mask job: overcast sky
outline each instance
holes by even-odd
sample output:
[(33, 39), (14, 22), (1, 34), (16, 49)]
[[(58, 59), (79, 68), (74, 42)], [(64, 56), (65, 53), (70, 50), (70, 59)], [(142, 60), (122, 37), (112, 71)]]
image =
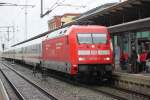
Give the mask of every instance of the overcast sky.
[[(106, 3), (117, 2), (120, 0), (43, 0), (44, 2), (44, 12), (50, 8), (57, 1), (60, 3), (66, 4), (70, 4), (77, 5), (86, 6), (85, 8), (73, 7), (66, 7), (60, 6), (56, 8), (48, 15), (43, 18), (40, 18), (40, 1), (42, 0), (27, 0), (27, 2), (29, 5), (33, 5), (36, 7), (32, 8), (33, 7), (28, 7), (27, 12), (28, 12), (27, 17), (27, 29), (28, 35), (27, 33), (27, 38), (29, 38), (39, 34), (48, 30), (48, 28), (47, 21), (52, 18), (56, 15), (62, 15), (65, 13), (82, 13), (86, 11), (101, 5)], [(15, 28), (15, 41), (10, 40), (9, 45), (11, 45), (20, 41), (22, 41), (26, 38), (24, 37), (25, 31), (25, 8), (23, 7), (16, 7), (0, 6), (0, 13), (1, 11), (0, 18), (0, 27), (3, 26), (14, 26)], [(0, 49), (1, 47), (1, 43), (6, 42), (7, 37), (7, 33), (5, 28), (0, 28)], [(8, 3), (21, 4), (25, 4), (25, 0), (0, 0), (0, 3)], [(12, 32), (10, 32), (10, 38), (12, 38)], [(12, 29), (9, 30), (12, 31)]]

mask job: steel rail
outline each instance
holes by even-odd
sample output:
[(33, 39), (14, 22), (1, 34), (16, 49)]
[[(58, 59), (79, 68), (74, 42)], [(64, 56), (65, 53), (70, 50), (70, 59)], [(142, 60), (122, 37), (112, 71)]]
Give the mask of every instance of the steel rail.
[(108, 86), (110, 87), (124, 92), (129, 93), (140, 96), (141, 97), (148, 98), (150, 100), (150, 95), (144, 94), (145, 93), (141, 93), (134, 91), (125, 89), (114, 86)]
[[(47, 75), (55, 78), (69, 83), (74, 85), (81, 86), (84, 88), (86, 88), (92, 90), (96, 92), (99, 92), (107, 96), (111, 97), (115, 99), (122, 100), (129, 100), (127, 98), (120, 96), (110, 93), (104, 91), (96, 88), (92, 86), (87, 85), (82, 83), (80, 83), (76, 81), (68, 79), (67, 78), (57, 74), (50, 73)], [(120, 88), (112, 86), (113, 85), (109, 85), (105, 87), (109, 88), (107, 87), (112, 88), (123, 92), (134, 95), (141, 97), (147, 98), (150, 99), (150, 96), (145, 94), (130, 90)]]
[[(103, 94), (111, 97), (119, 100), (127, 100), (129, 99), (122, 97), (124, 96), (120, 96), (110, 93), (112, 92), (108, 93), (110, 92), (106, 92), (102, 90), (95, 88), (92, 86), (91, 86), (84, 84), (76, 82), (72, 80), (68, 80), (64, 78), (63, 80), (62, 77), (58, 76), (52, 75), (54, 77), (62, 80), (75, 85), (81, 86), (85, 88), (87, 88), (94, 91), (99, 92)], [(109, 85), (105, 87), (109, 88), (107, 87), (111, 88), (124, 92), (128, 94), (130, 94), (140, 97), (142, 97), (150, 99), (150, 96), (145, 94), (130, 90), (125, 89), (112, 86)]]
[[(114, 95), (110, 93), (104, 91), (98, 90), (89, 86), (90, 85), (83, 84), (73, 80), (69, 80), (65, 77), (63, 77), (59, 75), (49, 73), (48, 77), (49, 76), (51, 76), (55, 78), (69, 83), (77, 86), (82, 86), (80, 87), (86, 88), (93, 91), (98, 92), (108, 97), (111, 97), (118, 100), (126, 100), (128, 99), (115, 95)], [(22, 74), (20, 73), (14, 69), (10, 68), (13, 70), (17, 73)], [(25, 77), (24, 75), (23, 77)], [(39, 87), (39, 86), (38, 85), (38, 87)]]
[(7, 92), (5, 87), (1, 79), (0, 80), (0, 89), (2, 97), (0, 97), (1, 98), (3, 98), (5, 100), (10, 100), (10, 99)]
[(96, 89), (91, 86), (87, 85), (83, 83), (80, 83), (74, 80), (68, 79), (65, 77), (58, 75), (49, 73), (49, 76), (53, 77), (60, 80), (64, 81), (73, 85), (80, 86), (84, 88), (86, 88), (93, 91), (98, 92), (108, 97), (111, 97), (118, 100), (129, 100), (127, 99), (126, 98), (115, 95), (112, 94), (101, 90)]
[[(128, 99), (121, 96), (120, 96), (110, 93), (104, 91), (96, 88), (92, 86), (87, 85), (82, 83), (80, 83), (76, 81), (68, 79), (59, 75), (49, 73), (49, 75), (60, 80), (70, 83), (74, 85), (81, 86), (88, 89), (95, 91), (95, 92), (99, 92), (107, 96), (109, 96), (116, 99), (121, 100), (128, 100)], [(145, 98), (149, 98), (148, 99), (150, 98), (149, 95), (144, 94), (130, 90), (122, 89), (123, 88), (114, 87), (110, 86), (111, 84), (105, 87), (109, 88), (107, 87), (111, 88), (124, 92), (130, 94), (135, 94), (137, 96), (141, 96)]]
[(2, 70), (1, 68), (0, 70), (1, 72), (7, 81), (13, 89), (16, 95), (18, 96), (19, 100), (25, 100), (25, 99), (19, 91), (15, 86), (8, 78)]
[(91, 90), (102, 93), (109, 96), (118, 100), (129, 100), (125, 98), (120, 96), (115, 95), (111, 93), (103, 91), (104, 90), (97, 89), (92, 87), (84, 86), (85, 87), (89, 88)]
[(48, 93), (43, 89), (33, 82), (23, 75), (14, 69), (10, 68), (9, 65), (8, 65), (4, 63), (1, 63), (4, 65), (8, 68), (14, 72), (22, 78), (32, 85), (43, 93), (49, 98), (51, 99), (49, 100), (59, 100), (57, 98), (52, 95)]

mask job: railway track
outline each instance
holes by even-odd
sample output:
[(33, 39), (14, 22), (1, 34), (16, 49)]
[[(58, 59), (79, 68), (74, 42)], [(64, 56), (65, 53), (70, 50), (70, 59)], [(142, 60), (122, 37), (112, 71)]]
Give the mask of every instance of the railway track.
[(129, 90), (127, 90), (125, 89), (112, 86), (110, 84), (108, 85), (101, 85), (103, 84), (99, 85), (89, 85), (82, 83), (77, 82), (73, 80), (68, 80), (65, 78), (59, 77), (61, 76), (49, 75), (51, 76), (67, 82), (72, 84), (86, 88), (87, 88), (96, 92), (100, 92), (98, 93), (103, 94), (105, 95), (113, 98), (119, 100), (150, 100), (150, 96), (145, 94)]
[(97, 84), (88, 85), (83, 83), (80, 83), (74, 80), (67, 79), (66, 77), (62, 77), (61, 75), (51, 74), (53, 72), (49, 73), (49, 75), (63, 81), (65, 81), (72, 84), (79, 86), (84, 87), (89, 89), (100, 93), (113, 98), (119, 100), (150, 100), (150, 95), (134, 91), (122, 88), (115, 86), (114, 86), (111, 84), (106, 83), (106, 85), (102, 84), (98, 85), (100, 84), (97, 85)]
[(1, 66), (0, 67), (1, 67), (1, 71), (4, 76), (8, 82), (14, 90), (19, 99), (20, 100), (57, 100), (57, 98), (56, 98), (50, 94), (45, 91), (34, 83), (27, 78), (25, 77), (20, 73), (13, 69), (8, 65), (4, 63), (0, 62)]
[(106, 85), (102, 84), (99, 85), (95, 84), (88, 85), (84, 83), (80, 83), (74, 80), (67, 79), (67, 77), (62, 77), (62, 75), (57, 75), (52, 73), (54, 72), (50, 72), (48, 75), (52, 77), (54, 77), (58, 79), (69, 83), (75, 85), (80, 86), (86, 88), (87, 88), (96, 92), (100, 92), (98, 93), (103, 94), (107, 96), (111, 97), (118, 100), (150, 100), (150, 96), (146, 94), (141, 93), (134, 91), (121, 88), (114, 86), (111, 84), (106, 83)]
[(110, 86), (94, 86), (96, 87), (91, 87), (93, 90), (107, 93), (117, 96), (118, 96), (124, 99), (125, 100), (150, 100), (150, 96), (135, 92), (136, 91), (125, 90), (121, 88), (114, 87)]
[(99, 93), (102, 94), (107, 95), (105, 96), (111, 97), (118, 100), (150, 100), (150, 96), (145, 94), (140, 93), (133, 91), (120, 88), (109, 85), (88, 85), (74, 81), (75, 80), (69, 80), (65, 77), (61, 77), (60, 75), (54, 74), (52, 74), (51, 71), (48, 75), (48, 76), (53, 77), (66, 82), (74, 85), (86, 88)]
[(10, 99), (7, 92), (6, 93), (6, 88), (5, 88), (3, 83), (1, 79), (0, 80), (0, 100), (10, 100)]

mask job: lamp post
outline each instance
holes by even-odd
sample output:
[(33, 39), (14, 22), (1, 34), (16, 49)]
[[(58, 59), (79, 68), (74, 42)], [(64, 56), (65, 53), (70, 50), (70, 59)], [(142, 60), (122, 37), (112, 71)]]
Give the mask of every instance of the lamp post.
[[(32, 7), (32, 8), (36, 6), (32, 5), (28, 5), (27, 3), (27, 0), (25, 1), (25, 5), (23, 4), (18, 4), (10, 3), (0, 2), (0, 6), (3, 7), (4, 6), (8, 6), (21, 7), (25, 7), (25, 34), (24, 32), (25, 36), (25, 40), (27, 37), (27, 7)], [(13, 25), (13, 38), (15, 39), (15, 32), (14, 34), (15, 30)], [(9, 30), (10, 26), (8, 27), (7, 25), (8, 31), (7, 29), (8, 33), (8, 42), (9, 40)], [(0, 28), (4, 28), (5, 27), (0, 27)], [(14, 41), (15, 41), (16, 40), (14, 40)]]
[[(14, 41), (15, 34), (14, 33), (15, 33), (15, 29), (14, 29), (14, 26), (0, 26), (0, 29), (2, 29), (3, 31), (0, 31), (2, 35), (2, 33), (7, 33), (7, 35), (3, 35), (6, 36), (6, 39), (4, 39), (2, 40), (2, 36), (1, 36), (1, 44), (6, 45), (7, 44), (8, 47), (9, 43), (11, 39)], [(13, 36), (12, 35), (10, 35), (10, 32), (13, 32)], [(5, 43), (2, 43), (2, 41)], [(4, 29), (6, 29), (4, 30)], [(5, 47), (6, 48), (6, 46)], [(11, 36), (12, 36), (12, 37)], [(6, 40), (6, 41), (5, 40)], [(3, 49), (4, 49), (4, 48)]]

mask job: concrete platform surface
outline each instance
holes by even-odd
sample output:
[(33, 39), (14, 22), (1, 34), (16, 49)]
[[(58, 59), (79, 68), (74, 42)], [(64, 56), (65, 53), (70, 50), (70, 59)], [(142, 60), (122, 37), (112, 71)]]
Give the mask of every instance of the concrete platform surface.
[(150, 73), (144, 73), (146, 74), (142, 73), (137, 74), (125, 73), (119, 72), (115, 72), (113, 73), (114, 77), (118, 78), (118, 80), (122, 80), (135, 83), (145, 85), (150, 86)]

